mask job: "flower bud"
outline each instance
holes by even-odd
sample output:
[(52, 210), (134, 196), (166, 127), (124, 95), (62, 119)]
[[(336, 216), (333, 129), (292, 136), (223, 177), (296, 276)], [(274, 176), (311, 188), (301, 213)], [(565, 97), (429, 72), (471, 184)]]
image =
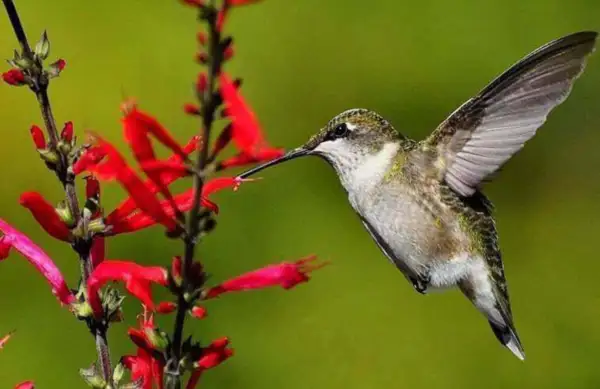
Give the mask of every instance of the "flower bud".
[(41, 128), (36, 125), (34, 125), (30, 128), (30, 132), (35, 145), (37, 150), (45, 149), (46, 147), (46, 142), (44, 134)]

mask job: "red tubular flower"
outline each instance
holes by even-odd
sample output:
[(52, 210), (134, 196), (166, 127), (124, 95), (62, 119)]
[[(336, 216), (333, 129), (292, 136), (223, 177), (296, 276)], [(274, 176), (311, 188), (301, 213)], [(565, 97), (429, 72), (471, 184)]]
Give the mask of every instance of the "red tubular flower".
[(21, 195), (19, 203), (30, 211), (38, 223), (48, 234), (57, 239), (67, 242), (71, 241), (71, 235), (70, 231), (63, 221), (61, 220), (54, 207), (47, 202), (38, 192), (26, 192)]
[[(152, 226), (157, 223), (153, 219), (143, 212), (131, 213), (125, 217), (117, 218), (114, 212), (107, 218), (107, 224), (112, 226), (111, 235), (136, 231)], [(201, 205), (206, 208), (214, 212), (218, 213), (218, 207), (206, 198), (211, 194), (228, 187), (235, 188), (245, 181), (250, 181), (236, 178), (221, 177), (209, 181), (203, 186), (201, 200)], [(189, 211), (193, 205), (194, 195), (193, 188), (181, 194), (174, 196), (174, 201), (178, 210), (182, 212)], [(168, 216), (173, 217), (173, 211), (168, 200), (163, 200), (160, 205)]]
[(151, 353), (152, 347), (148, 339), (147, 333), (155, 328), (153, 316), (145, 312), (141, 318), (139, 329), (131, 328), (128, 331), (129, 336), (138, 348), (135, 356), (124, 356), (121, 360), (124, 366), (131, 371), (131, 378), (134, 382), (140, 380), (142, 384), (142, 389), (153, 389), (153, 380), (157, 388), (163, 388), (163, 373), (164, 367), (162, 363), (154, 358)]
[[(132, 214), (137, 208), (134, 200), (130, 197), (122, 202), (115, 210), (108, 215), (107, 220), (107, 224), (113, 224), (114, 221), (120, 220)], [(196, 151), (200, 143), (200, 139), (198, 136), (194, 136), (186, 145), (183, 149), (187, 156)], [(161, 175), (161, 181), (165, 186), (170, 184), (182, 176), (178, 174), (174, 174), (171, 172), (164, 172)], [(153, 193), (158, 193), (159, 191), (158, 187), (150, 180), (146, 180), (144, 183), (148, 186)], [(168, 158), (166, 162), (183, 162), (183, 160), (176, 154)]]
[(35, 125), (34, 125), (30, 128), (30, 132), (35, 145), (37, 150), (45, 149), (46, 147), (46, 142), (44, 134), (41, 128)]
[(276, 265), (272, 265), (238, 276), (208, 290), (207, 298), (213, 298), (227, 292), (232, 292), (263, 288), (278, 285), (285, 289), (289, 289), (299, 284), (309, 280), (309, 273), (324, 266), (326, 263), (318, 264), (312, 263), (316, 260), (316, 256), (310, 256), (292, 263), (288, 262), (284, 262)]
[(179, 161), (175, 162), (168, 161), (150, 160), (151, 161), (141, 162), (140, 167), (148, 174), (156, 175), (161, 183), (162, 185), (162, 181), (160, 178), (163, 174), (167, 174), (179, 177), (183, 177), (190, 174), (190, 170), (187, 165)]
[(148, 309), (154, 310), (154, 304), (152, 300), (151, 287), (151, 283), (157, 283), (164, 286), (167, 286), (167, 271), (161, 267), (145, 267), (130, 261), (110, 260), (105, 260), (96, 267), (87, 281), (87, 287), (89, 302), (97, 318), (100, 318), (103, 312), (101, 301), (97, 293), (100, 288), (109, 281), (122, 281), (129, 293), (140, 300)]
[(229, 339), (225, 337), (216, 340), (203, 350), (202, 355), (198, 361), (194, 363), (195, 369), (192, 373), (186, 385), (186, 389), (193, 389), (196, 387), (202, 373), (206, 370), (216, 367), (234, 354), (234, 350), (226, 347), (229, 345)]
[(239, 150), (249, 159), (255, 160), (260, 159), (264, 161), (264, 156), (267, 155), (277, 157), (283, 154), (283, 150), (277, 150), (270, 147), (265, 140), (262, 134), (259, 123), (254, 114), (240, 95), (234, 83), (224, 72), (220, 76), (221, 92), (224, 100), (228, 107), (226, 111), (232, 122), (232, 132), (231, 137)]
[(153, 117), (139, 110), (135, 106), (129, 110), (123, 120), (124, 127), (132, 129), (133, 132), (142, 131), (153, 136), (161, 143), (183, 159), (187, 159), (187, 156), (183, 149), (179, 144), (163, 126)]
[(127, 192), (137, 207), (156, 222), (165, 226), (169, 231), (173, 231), (178, 228), (177, 224), (173, 218), (168, 216), (162, 207), (153, 190), (141, 180), (133, 170), (128, 166), (123, 158), (113, 146), (99, 137), (97, 137), (99, 145), (106, 153), (107, 159), (99, 164), (87, 167), (88, 169), (97, 174), (100, 179), (116, 179)]
[(2, 77), (5, 82), (10, 85), (17, 86), (21, 86), (25, 84), (25, 79), (24, 75), (22, 71), (18, 69), (12, 69), (2, 74)]
[(65, 141), (66, 142), (71, 143), (73, 139), (74, 130), (72, 121), (68, 121), (70, 122), (66, 122), (61, 132), (61, 139)]
[[(21, 232), (17, 230), (0, 218), (0, 230), (3, 234), (1, 246), (5, 247), (9, 244), (20, 253), (38, 270), (51, 286), (53, 294), (58, 298), (61, 303), (69, 305), (75, 301), (75, 297), (69, 289), (60, 271), (49, 256), (26, 236)], [(8, 255), (8, 250), (2, 250), (4, 254)]]
[(104, 148), (97, 146), (87, 148), (79, 158), (73, 165), (73, 171), (76, 176), (84, 171), (87, 171), (91, 169), (96, 165), (100, 163), (106, 155)]
[(35, 386), (33, 381), (25, 381), (16, 385), (14, 389), (35, 389)]

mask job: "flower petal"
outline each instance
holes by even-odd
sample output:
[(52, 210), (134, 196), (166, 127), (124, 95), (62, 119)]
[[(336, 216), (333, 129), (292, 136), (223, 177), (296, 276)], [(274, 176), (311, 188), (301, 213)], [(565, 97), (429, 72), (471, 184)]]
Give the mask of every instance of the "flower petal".
[[(133, 213), (137, 208), (134, 200), (130, 197), (128, 197), (112, 212), (107, 216), (107, 224), (113, 224), (114, 222), (122, 219)], [(187, 156), (196, 151), (199, 146), (200, 138), (196, 136), (194, 136), (183, 149)], [(176, 174), (172, 172), (166, 172), (166, 171), (161, 174), (161, 181), (164, 185), (168, 185), (182, 177), (180, 174)], [(159, 193), (159, 188), (150, 180), (146, 180), (144, 183), (148, 186), (153, 193)], [(184, 161), (177, 155), (173, 155), (166, 161), (175, 163)]]
[(170, 231), (176, 230), (178, 226), (174, 219), (166, 214), (155, 194), (125, 162), (123, 158), (111, 144), (98, 137), (99, 145), (106, 151), (107, 159), (103, 164), (106, 168), (98, 170), (98, 164), (94, 170), (101, 177), (107, 178), (114, 177), (128, 193), (134, 202), (136, 206), (155, 221), (163, 225)]
[(96, 267), (87, 281), (87, 288), (89, 301), (96, 317), (100, 317), (103, 311), (102, 304), (98, 295), (98, 290), (105, 284), (110, 281), (120, 281), (124, 282), (126, 288), (133, 296), (137, 298), (150, 310), (154, 310), (154, 304), (152, 300), (151, 287), (151, 283), (157, 283), (164, 286), (167, 286), (167, 272), (164, 268), (155, 266), (147, 267), (129, 261), (111, 260), (105, 260)]
[(183, 149), (179, 144), (163, 126), (153, 117), (139, 110), (134, 106), (127, 112), (125, 117), (123, 120), (125, 128), (131, 127), (135, 131), (141, 131), (150, 134), (165, 146), (184, 159), (188, 157)]
[(62, 275), (50, 257), (24, 234), (8, 224), (5, 220), (0, 219), (0, 231), (4, 232), (3, 244), (11, 243), (12, 247), (24, 256), (45, 278), (52, 288), (53, 294), (64, 304), (68, 305), (75, 302), (75, 297), (69, 289)]
[(207, 294), (207, 298), (214, 298), (224, 293), (257, 289), (278, 285), (285, 289), (290, 289), (300, 283), (309, 281), (309, 273), (324, 266), (327, 263), (317, 264), (312, 263), (316, 260), (316, 256), (310, 256), (292, 263), (288, 262), (284, 262), (276, 265), (272, 265), (246, 273), (226, 281), (219, 285), (210, 289)]
[(253, 155), (250, 155), (242, 153), (226, 159), (219, 162), (219, 168), (224, 169), (262, 162), (266, 162), (279, 157), (284, 154), (284, 150), (277, 148), (263, 148)]
[(16, 385), (14, 389), (35, 389), (35, 386), (33, 381), (25, 381)]
[(56, 212), (55, 208), (51, 205), (37, 192), (24, 192), (20, 198), (20, 204), (30, 211), (38, 223), (48, 234), (57, 239), (67, 242), (71, 241), (71, 232)]
[[(153, 219), (146, 214), (142, 212), (133, 213), (126, 217), (119, 219), (115, 217), (113, 212), (107, 219), (107, 224), (112, 226), (110, 233), (112, 235), (137, 231), (157, 224)], [(202, 193), (202, 206), (218, 214), (218, 207), (213, 203), (209, 201), (206, 197), (215, 192), (232, 186), (234, 189), (242, 183), (250, 180), (243, 180), (233, 177), (220, 177), (209, 181), (203, 186)], [(190, 210), (193, 204), (193, 197), (194, 192), (193, 188), (173, 197), (178, 210), (182, 212), (186, 212)], [(166, 214), (171, 217), (174, 217), (173, 211), (169, 201), (163, 199), (161, 206)]]
[(97, 146), (93, 146), (85, 150), (79, 158), (73, 165), (73, 171), (76, 176), (84, 171), (88, 171), (101, 162), (106, 155), (106, 151), (101, 147)]

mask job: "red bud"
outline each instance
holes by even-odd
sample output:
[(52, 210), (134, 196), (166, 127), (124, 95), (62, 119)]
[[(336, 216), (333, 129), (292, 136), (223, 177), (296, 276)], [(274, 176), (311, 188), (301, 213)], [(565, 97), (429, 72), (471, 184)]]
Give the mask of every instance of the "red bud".
[(70, 120), (69, 122), (66, 122), (62, 130), (61, 134), (61, 138), (65, 141), (69, 143), (71, 143), (73, 139), (73, 135), (74, 131), (73, 128), (73, 124)]
[(2, 77), (5, 82), (10, 85), (16, 86), (20, 86), (25, 84), (25, 79), (24, 75), (21, 70), (16, 69), (12, 69), (2, 74)]
[(36, 147), (36, 149), (45, 149), (46, 147), (46, 141), (43, 132), (39, 126), (33, 125), (30, 130), (31, 135), (33, 140)]

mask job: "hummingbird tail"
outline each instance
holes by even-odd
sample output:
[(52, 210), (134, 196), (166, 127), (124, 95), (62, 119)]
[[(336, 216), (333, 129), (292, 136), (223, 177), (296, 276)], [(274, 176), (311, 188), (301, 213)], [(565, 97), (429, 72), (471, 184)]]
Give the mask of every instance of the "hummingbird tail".
[(504, 325), (500, 325), (492, 321), (489, 321), (491, 327), (498, 340), (514, 354), (518, 358), (521, 360), (525, 360), (525, 354), (519, 338), (515, 330), (508, 326)]

